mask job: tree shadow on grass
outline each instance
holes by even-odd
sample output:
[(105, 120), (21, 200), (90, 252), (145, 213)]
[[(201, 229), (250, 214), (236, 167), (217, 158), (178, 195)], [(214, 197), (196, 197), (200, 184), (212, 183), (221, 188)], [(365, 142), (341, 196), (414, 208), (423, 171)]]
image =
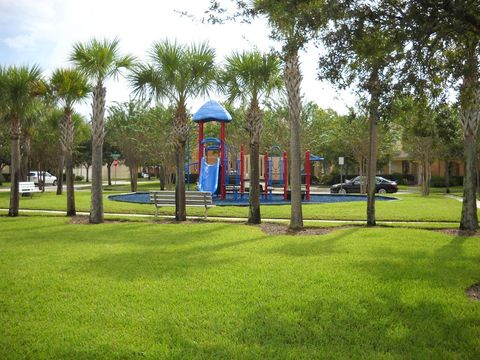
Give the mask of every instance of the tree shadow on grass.
[(463, 293), (465, 288), (473, 278), (478, 277), (480, 272), (480, 250), (477, 254), (467, 255), (464, 250), (464, 244), (468, 237), (457, 236), (444, 245), (433, 251), (423, 248), (423, 249), (413, 246), (410, 248), (394, 249), (390, 248), (372, 249), (370, 258), (362, 259), (353, 264), (360, 271), (377, 277), (380, 281), (389, 282), (409, 280), (412, 281), (429, 281), (433, 286), (440, 287), (450, 287), (454, 286), (459, 287), (459, 291)]
[(281, 311), (273, 306), (264, 306), (257, 309), (244, 319), (243, 325), (234, 338), (248, 349), (256, 349), (256, 356), (303, 358), (375, 358), (387, 356), (417, 358), (441, 358), (447, 356), (462, 358), (474, 357), (480, 355), (478, 335), (480, 335), (478, 319), (472, 314), (458, 318), (441, 304), (429, 299), (415, 304), (408, 304), (401, 301), (400, 294), (392, 293), (378, 297), (368, 296), (357, 298), (351, 302), (339, 301), (332, 297), (319, 295), (318, 299), (291, 312)]
[(176, 276), (180, 277), (189, 276), (201, 270), (209, 269), (240, 260), (239, 256), (231, 253), (225, 254), (223, 250), (264, 240), (266, 236), (232, 241), (227, 239), (219, 242), (209, 244), (203, 243), (185, 248), (143, 249), (118, 253), (103, 254), (92, 259), (75, 263), (71, 268), (76, 271), (92, 273), (98, 276), (114, 278), (118, 280), (131, 281), (138, 279), (158, 279), (168, 276)]

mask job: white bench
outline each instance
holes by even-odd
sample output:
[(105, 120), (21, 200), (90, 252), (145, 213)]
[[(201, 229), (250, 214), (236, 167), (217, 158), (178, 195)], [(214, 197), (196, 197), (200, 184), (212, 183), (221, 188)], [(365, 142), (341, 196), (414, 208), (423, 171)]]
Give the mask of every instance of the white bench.
[[(192, 191), (186, 191), (186, 206), (200, 207), (204, 207), (205, 211), (204, 215), (207, 219), (208, 212), (208, 208), (214, 207), (213, 202), (212, 194), (210, 192)], [(158, 208), (168, 206), (175, 206), (175, 191), (150, 191), (150, 202), (156, 207), (155, 216), (158, 216)]]
[(40, 192), (40, 190), (36, 188), (34, 182), (19, 182), (19, 193), (24, 194), (29, 194), (31, 198), (32, 197), (34, 192)]

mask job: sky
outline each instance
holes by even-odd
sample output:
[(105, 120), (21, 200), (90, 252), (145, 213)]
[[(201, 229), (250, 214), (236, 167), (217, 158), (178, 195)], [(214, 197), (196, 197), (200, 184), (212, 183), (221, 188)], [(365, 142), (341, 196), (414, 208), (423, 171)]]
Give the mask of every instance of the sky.
[[(199, 19), (208, 7), (209, 0), (137, 0), (133, 1), (121, 0), (0, 0), (0, 65), (26, 65), (39, 64), (47, 77), (55, 68), (69, 66), (68, 58), (74, 43), (87, 41), (93, 38), (119, 38), (122, 52), (131, 54), (144, 61), (153, 42), (167, 39), (186, 44), (207, 41), (216, 51), (217, 63), (221, 64), (223, 59), (234, 51), (252, 50), (256, 48), (262, 51), (267, 51), (272, 48), (279, 48), (279, 44), (269, 39), (270, 30), (265, 21), (260, 20), (252, 24), (231, 23), (220, 25), (203, 24), (188, 17), (182, 16), (177, 12), (186, 11)], [(346, 113), (349, 106), (354, 106), (356, 98), (351, 91), (336, 91), (332, 85), (316, 80), (316, 71), (318, 50), (311, 44), (300, 56), (303, 77), (302, 90), (305, 100), (316, 102), (322, 108), (330, 108), (342, 114)], [(125, 79), (107, 82), (107, 103), (127, 101), (131, 95), (131, 89)], [(190, 111), (195, 112), (208, 98), (197, 98), (189, 103)], [(87, 116), (90, 112), (89, 105), (84, 103), (77, 111)], [(220, 94), (210, 96), (218, 100), (225, 100)]]

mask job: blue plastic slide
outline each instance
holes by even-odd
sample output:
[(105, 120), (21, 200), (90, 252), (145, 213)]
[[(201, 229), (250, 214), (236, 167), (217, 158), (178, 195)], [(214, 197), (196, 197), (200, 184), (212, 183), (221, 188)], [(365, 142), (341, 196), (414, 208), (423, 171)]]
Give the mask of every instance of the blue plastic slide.
[(216, 192), (218, 185), (218, 180), (220, 164), (220, 158), (217, 158), (216, 163), (212, 164), (208, 164), (205, 158), (202, 158), (201, 170), (199, 180), (199, 191), (207, 191), (213, 194)]

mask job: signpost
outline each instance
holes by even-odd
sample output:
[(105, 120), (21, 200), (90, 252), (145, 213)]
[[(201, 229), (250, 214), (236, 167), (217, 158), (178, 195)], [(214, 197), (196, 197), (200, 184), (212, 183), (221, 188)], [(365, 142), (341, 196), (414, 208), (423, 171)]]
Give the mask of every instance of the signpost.
[(343, 193), (343, 187), (342, 189), (343, 179), (343, 173), (344, 157), (339, 157), (338, 160), (338, 162), (341, 168), (340, 175), (340, 193)]

